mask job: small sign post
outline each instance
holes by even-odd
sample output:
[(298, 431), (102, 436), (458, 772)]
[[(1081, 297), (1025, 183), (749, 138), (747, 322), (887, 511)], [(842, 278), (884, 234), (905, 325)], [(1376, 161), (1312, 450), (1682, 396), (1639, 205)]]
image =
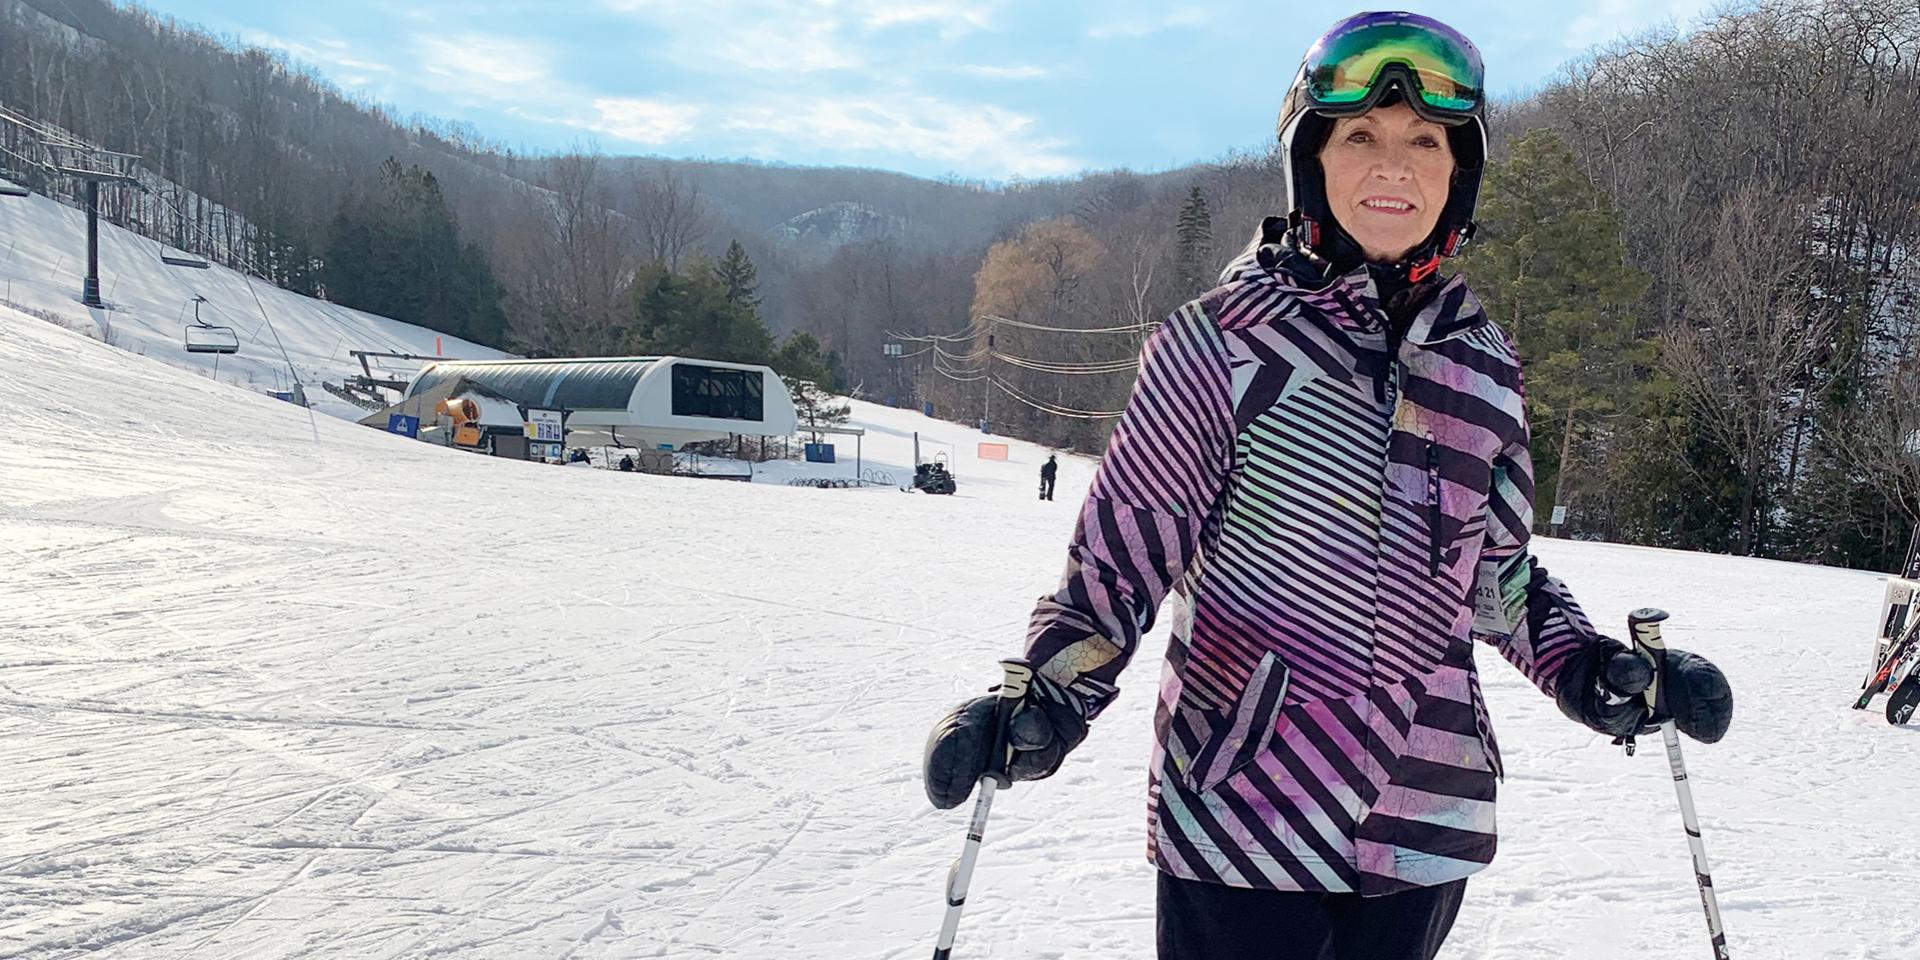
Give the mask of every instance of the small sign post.
[(526, 438), (529, 442), (529, 459), (560, 459), (565, 439), (565, 411), (549, 409), (527, 408), (524, 425)]

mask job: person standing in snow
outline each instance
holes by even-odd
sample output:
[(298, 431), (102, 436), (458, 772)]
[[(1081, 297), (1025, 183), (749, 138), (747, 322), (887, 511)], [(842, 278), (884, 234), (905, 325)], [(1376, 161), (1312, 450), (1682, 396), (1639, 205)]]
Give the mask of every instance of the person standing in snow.
[[(1467, 879), (1495, 855), (1494, 797), (1502, 766), (1474, 666), (1474, 639), (1490, 643), (1572, 719), (1608, 736), (1647, 732), (1657, 721), (1643, 696), (1657, 665), (1596, 631), (1570, 593), (1529, 555), (1534, 487), (1519, 354), (1460, 279), (1437, 271), (1468, 239), (1486, 151), (1484, 81), (1478, 50), (1451, 27), (1412, 13), (1364, 13), (1340, 22), (1312, 47), (1285, 98), (1278, 131), (1290, 189), (1290, 215), (1267, 218), (1216, 288), (1176, 311), (1145, 345), (1140, 376), (1085, 500), (1061, 587), (1036, 605), (1024, 654), (1036, 677), (1010, 718), (1007, 782), (1048, 777), (1117, 694), (1117, 681), (1169, 592), (1178, 599), (1155, 720), (1157, 742), (1149, 788), (1149, 855), (1158, 869), (1157, 934), (1161, 960), (1432, 960), (1455, 920)], [(958, 806), (990, 767), (996, 697), (966, 702), (935, 727), (925, 755), (926, 790), (937, 808)], [(1669, 649), (1659, 675), (1678, 729), (1705, 743), (1720, 739), (1731, 720), (1732, 694), (1721, 671), (1699, 656)]]
[(1040, 488), (1039, 499), (1049, 501), (1054, 499), (1053, 494), (1057, 471), (1057, 460), (1055, 455), (1051, 454), (1040, 469)]

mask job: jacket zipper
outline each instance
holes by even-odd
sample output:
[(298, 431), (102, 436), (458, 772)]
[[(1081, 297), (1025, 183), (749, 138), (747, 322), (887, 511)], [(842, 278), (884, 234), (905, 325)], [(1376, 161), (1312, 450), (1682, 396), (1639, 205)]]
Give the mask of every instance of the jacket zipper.
[(1426, 442), (1427, 498), (1429, 533), (1429, 573), (1433, 576), (1438, 576), (1441, 560), (1440, 530), (1441, 520), (1439, 457), (1437, 440), (1430, 434)]

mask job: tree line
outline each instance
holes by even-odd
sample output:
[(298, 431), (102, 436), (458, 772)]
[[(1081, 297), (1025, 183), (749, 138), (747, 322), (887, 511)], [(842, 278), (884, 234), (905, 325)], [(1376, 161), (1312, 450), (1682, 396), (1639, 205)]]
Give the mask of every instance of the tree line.
[(1689, 33), (1658, 32), (1598, 49), (1537, 96), (1504, 112), (1484, 240), (1466, 268), (1526, 357), (1543, 493), (1569, 506), (1571, 531), (1609, 539), (1887, 569), (1897, 566), (1920, 502), (1914, 479), (1920, 440), (1912, 390), (1920, 357), (1915, 341), (1916, 246), (1920, 233), (1920, 7), (1888, 0), (1784, 0), (1722, 12)]

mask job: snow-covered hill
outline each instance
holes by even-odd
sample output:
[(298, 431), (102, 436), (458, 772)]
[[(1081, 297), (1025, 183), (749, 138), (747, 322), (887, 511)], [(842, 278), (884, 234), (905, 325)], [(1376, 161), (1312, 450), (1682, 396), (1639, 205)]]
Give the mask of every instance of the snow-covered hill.
[[(91, 309), (78, 300), (87, 262), (85, 213), (37, 194), (22, 198), (0, 198), (0, 303), (21, 308), (129, 351), (210, 376), (216, 371), (216, 356), (184, 352), (183, 329), (193, 321), (193, 296), (205, 296), (200, 317), (209, 323), (233, 327), (240, 340), (239, 354), (217, 357), (218, 379), (258, 391), (290, 389), (287, 358), (317, 408), (346, 418), (366, 413), (324, 392), (319, 384), (362, 372), (349, 350), (452, 356), (465, 359), (500, 357), (500, 352), (418, 326), (305, 297), (256, 281), (251, 292), (243, 275), (220, 266), (204, 270), (175, 267), (161, 262), (164, 245), (102, 221), (100, 240), (101, 294), (111, 309)], [(409, 379), (420, 363), (388, 360), (385, 369), (397, 379)], [(273, 324), (269, 327), (254, 302), (255, 291)]]
[[(856, 404), (869, 461), (906, 464), (914, 429), (953, 447), (962, 489), (952, 498), (640, 476), (489, 460), (321, 418), (317, 442), (301, 411), (0, 309), (0, 415), (16, 436), (0, 452), (0, 958), (924, 958), (966, 814), (930, 810), (917, 779), (925, 729), (954, 701), (991, 683), (997, 658), (1017, 651), (1031, 600), (1054, 582), (1090, 465), (1066, 460), (1057, 503), (1032, 499), (1040, 449), (1016, 443), (1006, 465), (971, 459), (976, 434), (910, 414)], [(1723, 663), (1740, 697), (1729, 739), (1687, 752), (1735, 957), (1741, 960), (1907, 960), (1920, 955), (1920, 918), (1908, 906), (1920, 842), (1920, 733), (1851, 710), (1882, 585), (1869, 573), (1549, 540), (1539, 550), (1605, 625), (1648, 603), (1670, 608), (1669, 640)], [(1500, 858), (1474, 882), (1446, 960), (1708, 956), (1667, 766), (1656, 744), (1632, 759), (1570, 723), (1491, 652), (1481, 660), (1507, 761)], [(1126, 691), (1058, 778), (1001, 796), (961, 932), (962, 957), (1143, 959), (1152, 956), (1152, 873), (1143, 856), (1144, 788), (1157, 650), (1130, 672)]]

